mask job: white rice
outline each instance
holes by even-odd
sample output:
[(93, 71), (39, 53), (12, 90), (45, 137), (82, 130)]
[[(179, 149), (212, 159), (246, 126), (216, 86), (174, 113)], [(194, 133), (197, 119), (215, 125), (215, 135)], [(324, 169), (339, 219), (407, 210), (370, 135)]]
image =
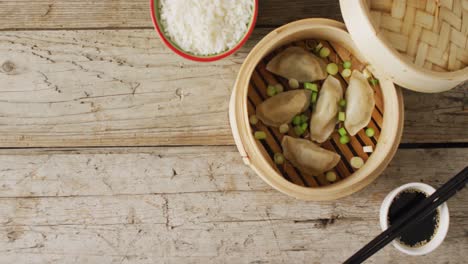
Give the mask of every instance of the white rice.
[(160, 0), (160, 8), (161, 20), (166, 36), (183, 50), (192, 54), (199, 55), (207, 55), (218, 54), (230, 49), (240, 42), (248, 29), (249, 24), (253, 14), (253, 0)]

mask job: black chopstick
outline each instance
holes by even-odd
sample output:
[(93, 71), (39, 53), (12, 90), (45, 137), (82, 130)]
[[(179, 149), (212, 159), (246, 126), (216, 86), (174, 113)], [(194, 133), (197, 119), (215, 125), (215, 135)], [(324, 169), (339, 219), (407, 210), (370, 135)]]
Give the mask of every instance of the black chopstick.
[(466, 183), (466, 178), (465, 180), (465, 184), (460, 184), (458, 188), (451, 189), (445, 193), (440, 195), (435, 201), (414, 217), (416, 219), (410, 219), (408, 222), (404, 223), (400, 230), (398, 230), (381, 240), (377, 243), (371, 246), (371, 248), (360, 256), (360, 259), (356, 260), (356, 262), (348, 262), (351, 263), (361, 263), (389, 243), (403, 232), (413, 227), (426, 217), (428, 216), (435, 210), (443, 203), (455, 194), (464, 187)]
[(421, 220), (428, 215), (444, 202), (465, 186), (468, 178), (468, 167), (445, 184), (432, 195), (421, 202), (410, 211), (395, 221), (395, 223), (380, 235), (373, 240), (344, 263), (361, 263), (376, 252), (382, 248), (403, 232)]
[(344, 262), (346, 264), (362, 263), (364, 261), (393, 240), (406, 230), (425, 218), (439, 206), (453, 196), (460, 190), (464, 188), (468, 180), (468, 167), (461, 171), (461, 172), (451, 179), (430, 196), (419, 203), (411, 210), (395, 221), (390, 227), (375, 238), (355, 254)]

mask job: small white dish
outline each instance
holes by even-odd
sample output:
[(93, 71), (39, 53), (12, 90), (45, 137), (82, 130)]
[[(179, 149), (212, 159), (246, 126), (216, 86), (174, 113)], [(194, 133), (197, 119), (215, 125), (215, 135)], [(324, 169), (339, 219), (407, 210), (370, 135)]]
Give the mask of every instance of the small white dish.
[[(449, 225), (449, 212), (446, 203), (443, 203), (438, 209), (440, 214), (439, 225), (433, 238), (433, 239), (426, 244), (422, 246), (418, 247), (409, 247), (405, 245), (400, 243), (396, 239), (392, 242), (395, 247), (400, 251), (406, 254), (415, 256), (420, 255), (424, 255), (429, 253), (433, 251), (442, 243), (445, 238), (448, 231)], [(394, 199), (398, 194), (407, 189), (416, 189), (421, 191), (429, 195), (435, 192), (435, 189), (429, 185), (422, 183), (408, 183), (397, 188), (392, 191), (387, 195), (382, 204), (380, 210), (380, 224), (383, 231), (388, 228), (388, 212), (391, 204)]]

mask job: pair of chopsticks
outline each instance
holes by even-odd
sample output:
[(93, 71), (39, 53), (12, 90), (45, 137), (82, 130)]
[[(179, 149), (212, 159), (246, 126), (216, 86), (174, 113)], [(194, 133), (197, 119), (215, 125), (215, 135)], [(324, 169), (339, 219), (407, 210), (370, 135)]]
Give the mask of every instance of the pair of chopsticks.
[(468, 181), (468, 167), (461, 171), (461, 172), (451, 179), (431, 195), (416, 205), (408, 212), (399, 218), (387, 229), (371, 241), (355, 254), (344, 262), (346, 264), (362, 263), (397, 237), (407, 230), (413, 227), (426, 217), (430, 215), (439, 206), (453, 196), (459, 191), (464, 188)]

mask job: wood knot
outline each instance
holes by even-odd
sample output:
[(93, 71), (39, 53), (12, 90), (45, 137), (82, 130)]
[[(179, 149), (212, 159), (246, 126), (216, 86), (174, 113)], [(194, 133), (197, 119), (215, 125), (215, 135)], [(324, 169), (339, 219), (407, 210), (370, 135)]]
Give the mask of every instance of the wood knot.
[(11, 242), (15, 242), (17, 240), (23, 235), (24, 231), (21, 227), (13, 227), (13, 229), (12, 230), (8, 230), (7, 237), (8, 241)]
[(8, 73), (14, 71), (16, 67), (11, 61), (7, 61), (3, 63), (2, 68), (4, 72)]

